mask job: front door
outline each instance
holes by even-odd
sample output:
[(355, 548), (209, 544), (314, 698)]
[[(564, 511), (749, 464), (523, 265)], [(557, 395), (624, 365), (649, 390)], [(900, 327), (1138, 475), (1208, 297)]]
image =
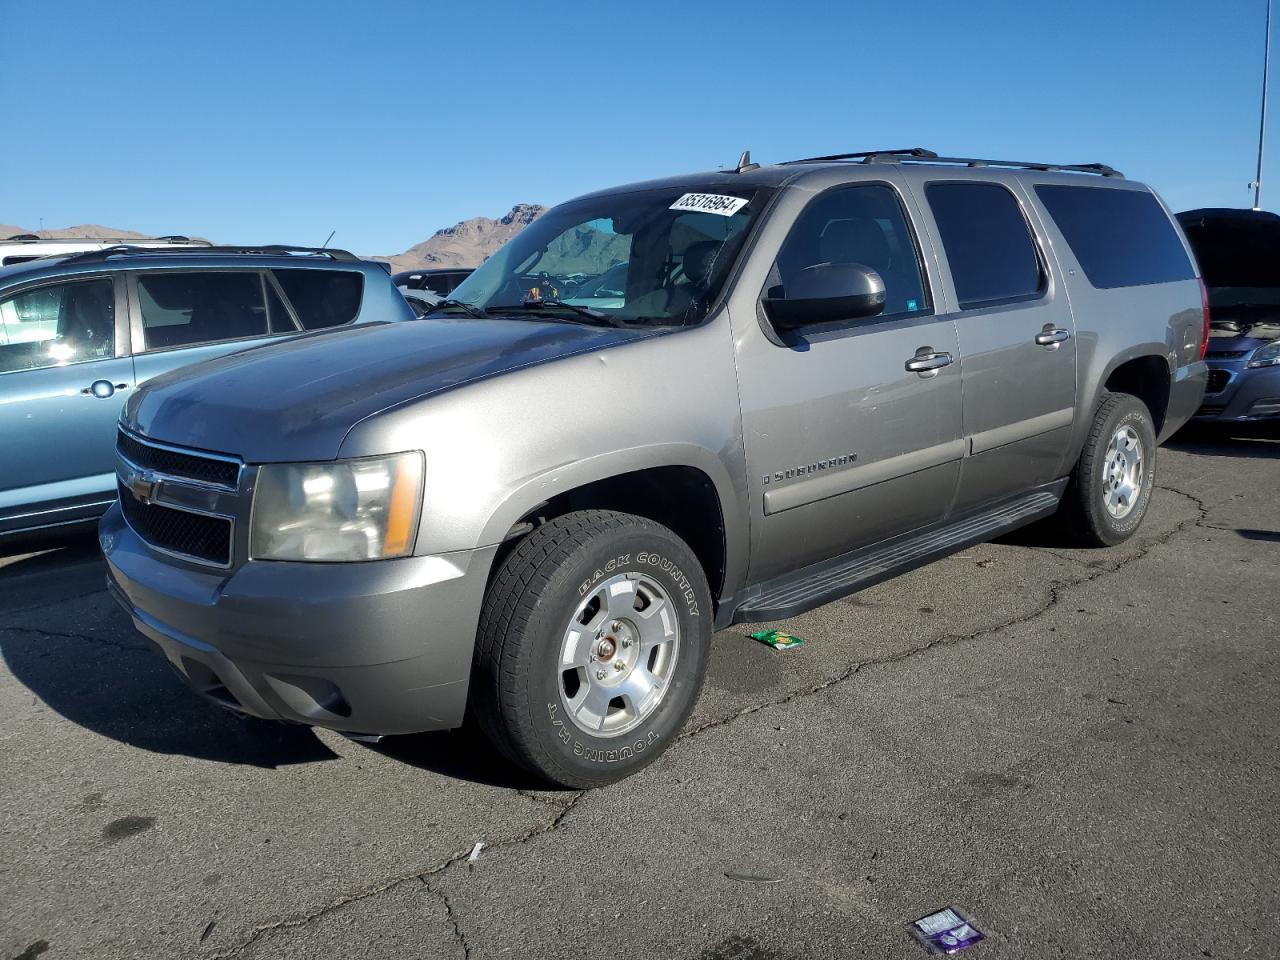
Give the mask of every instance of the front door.
[(126, 329), (118, 329), (117, 317), (123, 314), (123, 288), (118, 295), (111, 275), (41, 283), (0, 296), (0, 436), (4, 439), (0, 465), (0, 532), (71, 521), (100, 512), (115, 498), (114, 453), (117, 420), (134, 381), (133, 362), (127, 355)]
[(784, 333), (771, 328), (761, 308), (758, 328), (744, 322), (736, 338), (749, 492), (754, 503), (751, 581), (758, 582), (944, 518), (954, 494), (962, 454), (959, 350), (954, 323), (935, 315), (918, 245), (897, 186), (887, 181), (833, 187), (806, 203), (781, 247), (760, 296), (785, 297), (787, 281), (800, 270), (819, 263), (857, 263), (876, 269), (886, 284), (886, 305), (882, 316)]
[(1003, 183), (965, 180), (931, 180), (923, 183), (923, 192), (952, 282), (950, 294), (962, 360), (963, 428), (968, 450), (962, 469), (955, 510), (963, 512), (1057, 479), (1070, 441), (1075, 399), (1075, 352), (1074, 325), (1066, 291), (1052, 282), (1046, 252), (1036, 241), (1020, 199)]

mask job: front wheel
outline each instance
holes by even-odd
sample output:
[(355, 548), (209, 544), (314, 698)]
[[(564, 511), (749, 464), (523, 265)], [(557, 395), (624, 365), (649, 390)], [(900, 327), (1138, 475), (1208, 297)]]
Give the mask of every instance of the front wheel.
[(477, 639), (470, 694), (470, 713), (496, 747), (513, 762), (553, 783), (573, 787), (596, 787), (626, 777), (652, 761), (675, 737), (693, 708), (706, 670), (712, 632), (711, 596), (702, 567), (688, 546), (669, 529), (640, 517), (607, 511), (580, 511), (552, 520), (529, 534), (503, 562), (486, 597)]
[(1128, 539), (1140, 527), (1154, 489), (1156, 437), (1150, 412), (1141, 400), (1129, 394), (1109, 393), (1100, 403), (1080, 457), (1070, 479), (1060, 510), (1060, 521), (1066, 532), (1081, 544), (1095, 546), (1114, 546)]

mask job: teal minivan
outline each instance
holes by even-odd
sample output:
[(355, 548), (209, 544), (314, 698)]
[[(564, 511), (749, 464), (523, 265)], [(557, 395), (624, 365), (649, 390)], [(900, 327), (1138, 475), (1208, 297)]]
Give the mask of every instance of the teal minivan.
[(203, 247), (158, 249), (120, 246), (68, 256), (45, 257), (0, 269), (0, 537), (97, 518), (115, 499), (116, 422), (129, 393), (145, 380), (179, 367), (290, 336), (356, 323), (410, 320), (415, 316), (383, 266), (340, 250), (280, 247)]

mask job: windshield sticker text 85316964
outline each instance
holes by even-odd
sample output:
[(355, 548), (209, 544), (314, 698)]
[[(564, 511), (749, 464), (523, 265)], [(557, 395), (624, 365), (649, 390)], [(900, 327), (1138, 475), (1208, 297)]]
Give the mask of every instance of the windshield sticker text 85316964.
[(670, 210), (682, 210), (717, 214), (723, 216), (732, 216), (749, 202), (747, 199), (726, 195), (695, 193), (686, 193), (677, 200), (670, 206)]

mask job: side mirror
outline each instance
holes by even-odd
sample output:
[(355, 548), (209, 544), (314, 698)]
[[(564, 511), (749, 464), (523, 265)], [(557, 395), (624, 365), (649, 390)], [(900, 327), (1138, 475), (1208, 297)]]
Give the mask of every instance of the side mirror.
[(780, 329), (793, 329), (813, 324), (832, 323), (878, 316), (883, 311), (886, 298), (884, 282), (878, 272), (864, 265), (855, 263), (822, 263), (802, 269), (790, 278), (785, 287), (786, 297), (767, 297), (764, 301), (764, 309), (771, 322)]

